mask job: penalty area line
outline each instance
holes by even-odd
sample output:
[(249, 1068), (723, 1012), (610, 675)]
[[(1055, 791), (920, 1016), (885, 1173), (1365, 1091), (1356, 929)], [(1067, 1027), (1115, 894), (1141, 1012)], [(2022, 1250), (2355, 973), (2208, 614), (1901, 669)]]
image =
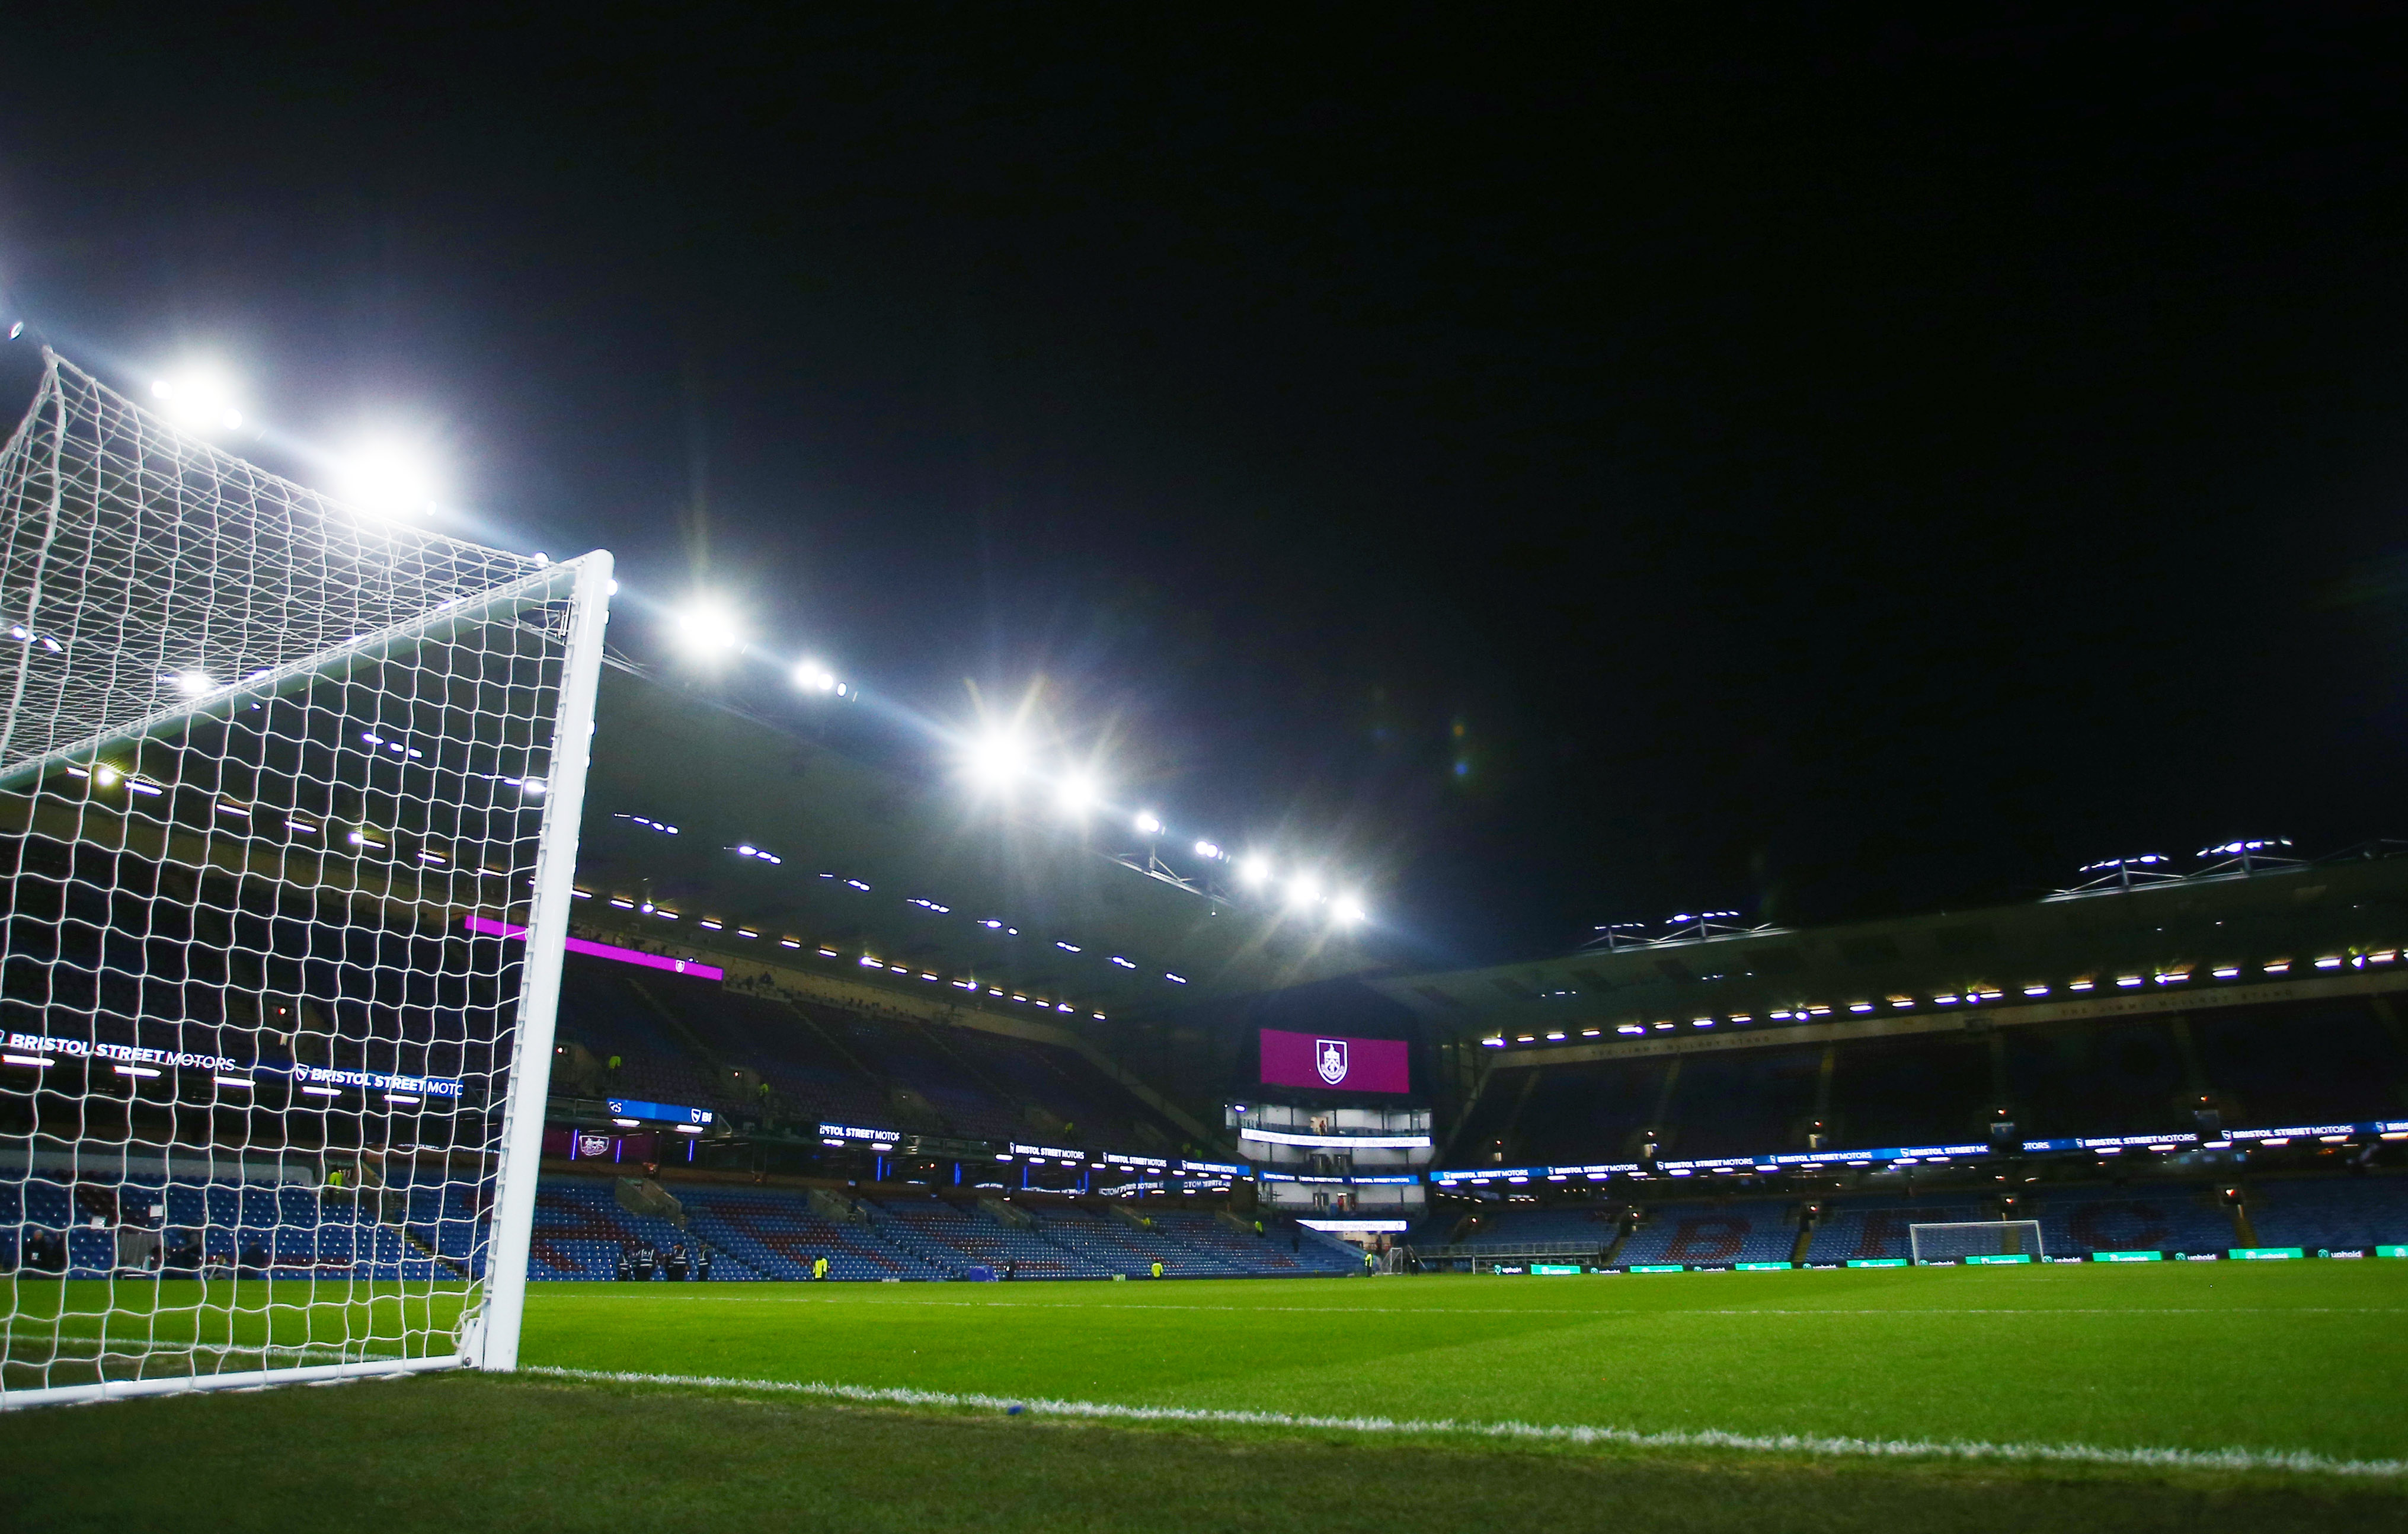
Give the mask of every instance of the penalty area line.
[(1658, 1449), (1701, 1449), (1880, 1459), (1931, 1459), (2228, 1471), (2278, 1470), (2379, 1479), (2408, 1477), (2408, 1459), (2343, 1460), (2307, 1451), (2242, 1449), (2116, 1448), (2073, 1443), (2000, 1443), (1942, 1440), (1888, 1440), (1796, 1434), (1746, 1434), (1715, 1429), (1651, 1431), (1596, 1426), (1308, 1415), (1271, 1411), (1162, 1407), (839, 1383), (526, 1366), (517, 1372), (581, 1383), (644, 1384), (775, 1393), (847, 1402), (994, 1411), (1104, 1421), (1276, 1427)]

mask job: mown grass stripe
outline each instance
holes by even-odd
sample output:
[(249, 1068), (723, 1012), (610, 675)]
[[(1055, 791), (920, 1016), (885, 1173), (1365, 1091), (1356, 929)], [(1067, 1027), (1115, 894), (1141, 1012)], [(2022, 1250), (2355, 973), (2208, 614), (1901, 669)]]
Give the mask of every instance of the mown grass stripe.
[(519, 1372), (574, 1381), (767, 1392), (863, 1403), (1001, 1411), (1097, 1420), (1336, 1430), (1383, 1435), (1423, 1435), (1664, 1449), (1700, 1449), (1870, 1458), (1932, 1458), (2036, 1464), (2074, 1464), (2134, 1469), (2249, 1471), (2273, 1470), (2385, 1479), (2408, 1477), (2408, 1459), (2344, 1460), (2310, 1452), (2241, 1449), (2114, 1448), (2085, 1444), (1997, 1443), (1939, 1440), (1885, 1440), (1813, 1435), (1733, 1433), (1716, 1429), (1648, 1431), (1587, 1426), (1299, 1415), (1282, 1412), (1146, 1406), (837, 1383), (528, 1366)]

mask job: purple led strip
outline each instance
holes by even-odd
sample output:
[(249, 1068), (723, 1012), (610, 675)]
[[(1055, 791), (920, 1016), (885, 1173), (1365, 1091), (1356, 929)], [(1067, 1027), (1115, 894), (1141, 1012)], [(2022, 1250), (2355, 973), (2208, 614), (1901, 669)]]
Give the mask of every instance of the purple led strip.
[[(723, 968), (695, 960), (666, 957), (569, 936), (565, 945), (567, 952), (714, 981), (724, 981)], [(527, 929), (472, 914), (464, 920), (467, 930), (478, 935), (523, 939)]]

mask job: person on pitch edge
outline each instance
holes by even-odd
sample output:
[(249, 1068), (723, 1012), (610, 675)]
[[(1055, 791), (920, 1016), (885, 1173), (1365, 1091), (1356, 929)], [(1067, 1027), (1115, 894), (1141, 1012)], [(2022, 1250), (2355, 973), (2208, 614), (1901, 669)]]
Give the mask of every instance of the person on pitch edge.
[(1164, 1263), (1157, 1257), (1151, 1264), (1151, 1275), (1154, 1280), (1161, 1280), (1165, 1274)]

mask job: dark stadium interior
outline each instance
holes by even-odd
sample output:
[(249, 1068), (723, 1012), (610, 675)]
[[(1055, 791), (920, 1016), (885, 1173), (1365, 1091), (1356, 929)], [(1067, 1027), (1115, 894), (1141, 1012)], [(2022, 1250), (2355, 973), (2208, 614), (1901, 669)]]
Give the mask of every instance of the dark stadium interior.
[(444, 7), (16, 7), (0, 85), (0, 1528), (1061, 1530), (1377, 1534), (1504, 1526), (1892, 1534), (2397, 1527), (2408, 1519), (2408, 836), (2393, 766), (2407, 742), (2408, 9), (2241, 2), (2175, 8)]

